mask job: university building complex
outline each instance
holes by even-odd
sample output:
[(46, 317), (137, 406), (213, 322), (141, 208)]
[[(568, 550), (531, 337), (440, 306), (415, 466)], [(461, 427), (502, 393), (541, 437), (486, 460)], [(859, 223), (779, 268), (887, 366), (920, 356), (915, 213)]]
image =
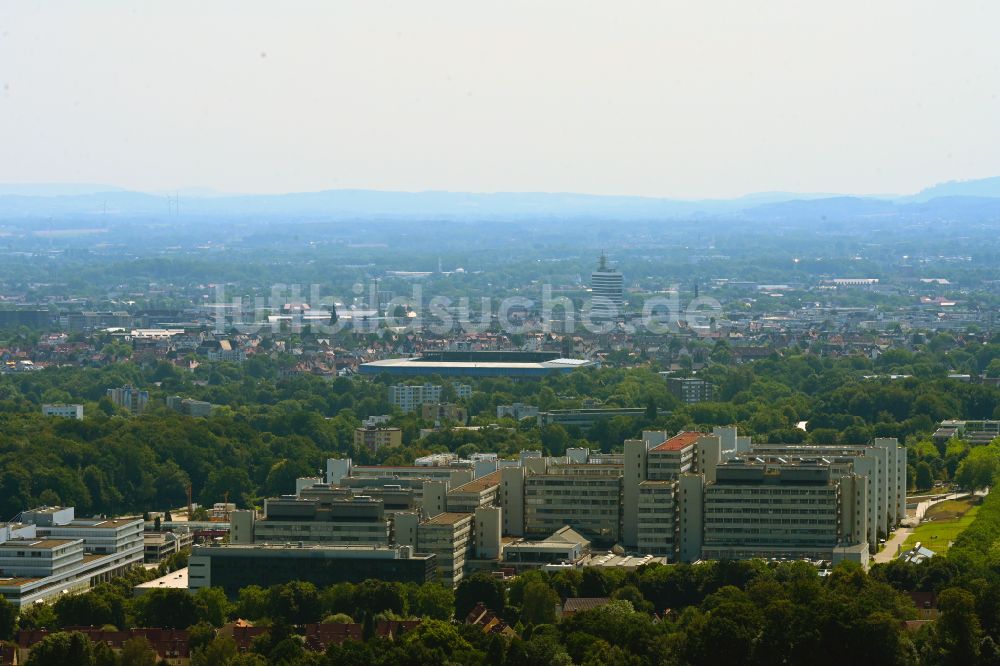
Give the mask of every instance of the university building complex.
[(905, 518), (906, 452), (893, 438), (853, 445), (795, 445), (755, 443), (732, 428), (716, 428), (712, 433), (647, 431), (638, 439), (625, 441), (623, 454), (595, 454), (586, 449), (569, 449), (566, 456), (547, 457), (538, 451), (523, 451), (515, 461), (484, 454), (463, 461), (452, 455), (430, 456), (414, 466), (356, 466), (348, 459), (328, 459), (326, 479), (300, 479), (296, 494), (267, 500), (263, 512), (235, 511), (229, 546), (196, 546), (191, 558), (189, 584), (193, 588), (217, 584), (233, 589), (256, 582), (259, 571), (287, 571), (318, 584), (361, 572), (390, 581), (437, 580), (454, 586), (470, 571), (540, 567), (551, 570), (573, 565), (634, 566), (648, 562), (692, 562), (705, 559), (805, 559), (829, 565), (846, 559), (866, 566), (879, 541)]

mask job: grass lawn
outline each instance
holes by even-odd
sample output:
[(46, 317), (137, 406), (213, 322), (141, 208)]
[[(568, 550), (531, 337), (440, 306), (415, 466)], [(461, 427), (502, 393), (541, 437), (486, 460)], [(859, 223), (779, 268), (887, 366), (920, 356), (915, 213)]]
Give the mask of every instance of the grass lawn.
[(971, 524), (980, 506), (972, 506), (970, 502), (962, 500), (950, 500), (939, 504), (929, 509), (925, 517), (925, 521), (918, 526), (903, 544), (903, 551), (911, 548), (918, 542), (939, 554), (946, 552), (956, 537)]

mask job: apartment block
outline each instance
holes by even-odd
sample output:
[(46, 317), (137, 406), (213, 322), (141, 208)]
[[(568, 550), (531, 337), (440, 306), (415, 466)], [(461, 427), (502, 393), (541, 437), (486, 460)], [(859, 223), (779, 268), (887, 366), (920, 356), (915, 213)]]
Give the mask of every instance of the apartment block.
[(141, 391), (130, 386), (130, 384), (123, 387), (107, 389), (107, 395), (114, 405), (127, 409), (133, 414), (139, 414), (143, 412), (148, 404), (149, 396), (148, 391)]
[[(388, 388), (390, 404), (397, 406), (405, 413), (416, 411), (425, 403), (437, 403), (441, 402), (443, 386), (426, 383), (422, 385), (393, 385)], [(453, 384), (456, 395), (459, 399), (471, 398), (472, 392), (471, 385), (455, 383)]]
[(539, 411), (539, 407), (520, 403), (513, 403), (509, 405), (498, 405), (496, 413), (498, 418), (511, 418), (517, 421), (526, 418), (537, 418)]
[(677, 377), (667, 377), (667, 388), (677, 399), (686, 404), (692, 404), (705, 401), (711, 401), (714, 397), (714, 385), (706, 380), (694, 377), (683, 378)]
[(402, 429), (393, 427), (367, 426), (356, 428), (354, 432), (354, 445), (357, 450), (366, 450), (372, 453), (384, 448), (402, 447)]
[(438, 424), (447, 421), (451, 421), (464, 424), (468, 421), (468, 414), (467, 410), (453, 403), (424, 403), (421, 407), (421, 418), (428, 421), (432, 421)]

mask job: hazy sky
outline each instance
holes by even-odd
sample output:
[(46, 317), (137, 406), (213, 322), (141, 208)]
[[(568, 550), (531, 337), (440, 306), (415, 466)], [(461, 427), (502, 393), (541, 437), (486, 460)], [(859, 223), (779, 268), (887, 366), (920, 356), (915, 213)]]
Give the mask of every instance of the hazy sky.
[(1000, 2), (893, 0), (695, 1), (376, 1), (58, 1), (0, 0), (0, 182), (89, 182), (152, 190), (197, 186), (235, 192), (276, 192), (336, 188), (565, 191), (687, 197), (723, 196), (769, 190), (905, 193), (939, 181), (1000, 175)]

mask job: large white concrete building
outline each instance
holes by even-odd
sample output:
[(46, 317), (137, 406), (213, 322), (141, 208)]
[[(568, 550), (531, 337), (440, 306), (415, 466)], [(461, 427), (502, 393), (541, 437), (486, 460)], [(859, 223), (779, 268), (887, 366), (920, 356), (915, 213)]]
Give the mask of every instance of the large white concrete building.
[(754, 460), (730, 460), (717, 468), (715, 481), (705, 484), (703, 491), (703, 524), (701, 557), (705, 559), (802, 558), (837, 561), (848, 559), (867, 565), (869, 553), (867, 518), (867, 483), (863, 476), (845, 475), (835, 478), (825, 461), (769, 464)]
[[(805, 558), (824, 561), (849, 559), (866, 564), (871, 551), (905, 517), (906, 451), (893, 439), (878, 439), (870, 444), (844, 445), (755, 444), (731, 427), (717, 427), (711, 433), (646, 431), (640, 439), (626, 441), (621, 454), (595, 454), (586, 449), (571, 449), (562, 457), (545, 457), (541, 451), (522, 451), (516, 460), (488, 460), (485, 466), (447, 456), (428, 466), (356, 467), (347, 460), (329, 459), (327, 484), (300, 489), (301, 497), (311, 493), (367, 492), (385, 502), (389, 534), (386, 542), (433, 548), (441, 575), (456, 582), (462, 574), (455, 563), (465, 554), (466, 567), (486, 568), (505, 559), (503, 553), (512, 543), (537, 544), (568, 527), (590, 546), (620, 546), (626, 553), (675, 561), (746, 557)], [(555, 554), (560, 549), (550, 543), (538, 548)], [(442, 544), (453, 539), (454, 551)], [(456, 536), (455, 525), (461, 526), (462, 536)]]
[(92, 586), (122, 574), (143, 562), (143, 522), (141, 518), (97, 519), (76, 519), (73, 507), (53, 507), (21, 512), (21, 524), (0, 526), (0, 595), (20, 608), (32, 603), (49, 601), (63, 594), (87, 590)]

